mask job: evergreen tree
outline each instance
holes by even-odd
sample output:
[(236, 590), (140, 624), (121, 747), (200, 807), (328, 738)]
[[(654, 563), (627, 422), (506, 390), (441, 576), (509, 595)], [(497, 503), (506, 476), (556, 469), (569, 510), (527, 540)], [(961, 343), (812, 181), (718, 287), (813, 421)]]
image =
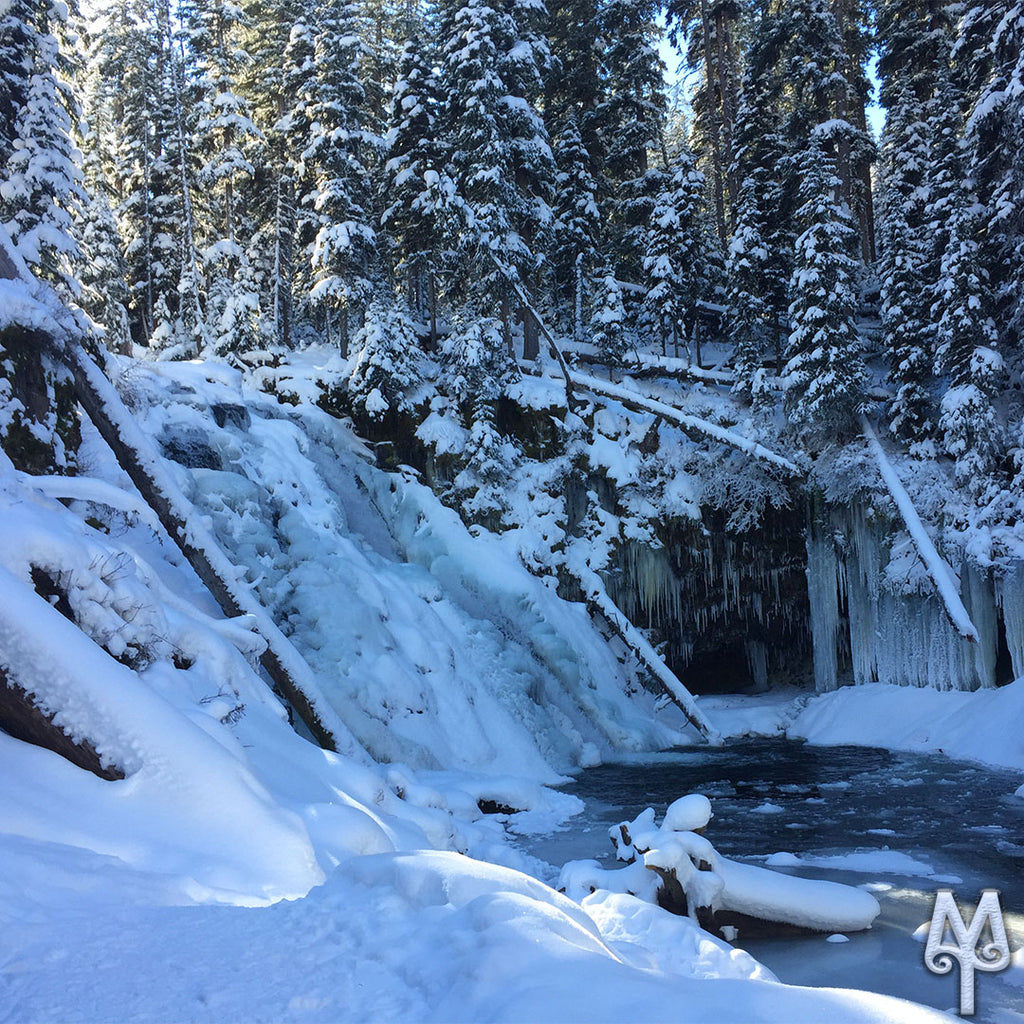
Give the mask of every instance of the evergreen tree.
[(727, 327), (734, 345), (736, 380), (734, 389), (737, 394), (757, 401), (766, 395), (763, 364), (771, 330), (765, 296), (771, 293), (770, 251), (763, 238), (763, 217), (760, 206), (757, 177), (747, 177), (737, 196), (736, 209), (737, 221), (729, 246), (726, 269), (728, 285)]
[(888, 196), (892, 206), (886, 208), (886, 248), (883, 254), (884, 277), (882, 287), (882, 328), (889, 359), (889, 379), (896, 391), (888, 407), (891, 432), (912, 440), (922, 440), (929, 435), (934, 424), (933, 420), (931, 390), (933, 357), (932, 328), (927, 316), (927, 304), (921, 300), (929, 291), (926, 273), (927, 260), (919, 235), (910, 228), (906, 211), (900, 207), (896, 195)]
[(200, 96), (191, 148), (198, 150), (203, 161), (198, 173), (198, 183), (204, 187), (203, 254), (207, 290), (206, 315), (215, 352), (222, 355), (242, 349), (252, 341), (258, 298), (246, 246), (255, 229), (241, 213), (245, 205), (239, 201), (239, 190), (255, 173), (254, 159), (261, 164), (264, 138), (252, 119), (247, 102), (237, 91), (238, 79), (249, 58), (238, 42), (243, 12), (232, 3), (214, 0), (197, 8), (190, 5), (184, 9), (185, 32), (198, 75), (197, 91)]
[(74, 236), (73, 211), (82, 200), (81, 175), (71, 137), (72, 123), (78, 119), (79, 107), (70, 82), (62, 75), (68, 66), (57, 37), (68, 16), (69, 6), (55, 0), (40, 0), (36, 3), (18, 0), (9, 4), (0, 21), (0, 86), (6, 99), (14, 103), (0, 118), (9, 134), (0, 140), (0, 152), (6, 153), (6, 162), (0, 169), (0, 217), (22, 257), (51, 280), (62, 284), (71, 295), (79, 292), (69, 264), (79, 249)]
[(418, 314), (427, 308), (430, 316), (432, 345), (437, 343), (437, 274), (443, 263), (442, 249), (445, 238), (455, 236), (462, 221), (454, 185), (447, 171), (442, 146), (438, 138), (439, 84), (425, 48), (417, 36), (406, 41), (399, 64), (399, 78), (395, 84), (385, 145), (387, 158), (384, 168), (384, 212), (381, 219), (393, 244), (395, 273), (406, 277), (409, 306)]
[(496, 423), (497, 402), (509, 380), (509, 363), (503, 356), (502, 344), (503, 324), (496, 318), (476, 315), (469, 309), (466, 319), (456, 323), (444, 346), (444, 369), (449, 392), (459, 405), (470, 431), (470, 436), (462, 460), (462, 466), (452, 485), (462, 510), (472, 519), (491, 529), (498, 529), (507, 506), (506, 485), (515, 461), (514, 447), (500, 435)]
[(621, 287), (610, 269), (606, 269), (594, 278), (592, 285), (593, 300), (590, 325), (592, 342), (609, 368), (610, 378), (614, 369), (623, 366), (625, 354), (636, 345), (628, 328)]
[(933, 242), (938, 225), (930, 224), (929, 199), (932, 178), (933, 114), (952, 98), (936, 95), (942, 77), (939, 65), (948, 63), (948, 18), (941, 4), (916, 0), (889, 0), (879, 8), (879, 27), (884, 29), (879, 66), (887, 115), (882, 152), (883, 178), (883, 244), (880, 262), (883, 336), (890, 358), (889, 379), (896, 392), (889, 406), (890, 430), (915, 441), (925, 438), (934, 424), (931, 395), (934, 354), (934, 331), (929, 318), (929, 303), (921, 298), (929, 294), (939, 271)]
[(711, 243), (703, 219), (704, 175), (697, 170), (693, 155), (684, 148), (676, 157), (672, 177), (658, 197), (651, 219), (647, 252), (642, 262), (648, 290), (644, 302), (659, 330), (663, 351), (667, 339), (671, 340), (674, 354), (678, 354), (680, 335), (685, 345), (695, 324), (698, 300), (709, 297), (712, 279)]
[(700, 76), (692, 97), (694, 149), (704, 155), (708, 168), (714, 205), (715, 221), (720, 241), (726, 244), (728, 227), (733, 221), (732, 205), (738, 197), (740, 182), (736, 180), (734, 158), (735, 128), (739, 105), (741, 57), (739, 42), (744, 4), (735, 0), (669, 0), (667, 11), (673, 38), (686, 40), (686, 61), (691, 72)]
[(407, 315), (392, 303), (373, 299), (368, 307), (364, 323), (353, 337), (350, 370), (347, 387), (351, 401), (372, 419), (381, 418), (388, 412), (405, 409), (408, 392), (419, 379), (415, 359), (416, 349), (414, 328)]
[(803, 229), (796, 242), (790, 313), (793, 329), (789, 337), (783, 381), (786, 392), (786, 405), (792, 422), (805, 434), (818, 442), (848, 433), (860, 408), (863, 368), (855, 323), (856, 297), (854, 288), (856, 228), (851, 212), (838, 197), (841, 183), (834, 169), (834, 140), (828, 122), (812, 133), (810, 146), (801, 162), (801, 204), (796, 218)]
[(591, 159), (574, 116), (570, 116), (558, 132), (554, 140), (555, 174), (555, 198), (553, 216), (551, 254), (553, 286), (556, 308), (565, 310), (567, 320), (571, 308), (572, 335), (576, 341), (581, 341), (584, 316), (585, 281), (600, 261), (603, 229), (598, 196), (598, 183), (590, 173)]
[(492, 304), (500, 306), (505, 347), (511, 351), (512, 283), (519, 281), (532, 288), (539, 260), (534, 247), (552, 217), (548, 199), (553, 169), (546, 129), (536, 107), (541, 87), (541, 72), (548, 55), (534, 23), (544, 10), (540, 2), (491, 4), (490, 0), (469, 0), (464, 6), (459, 2), (443, 7), (442, 28), (445, 45), (443, 69), (443, 129), (450, 145), (453, 175), (466, 205), (467, 230), (451, 241), (458, 255), (459, 275), (472, 274)]
[[(350, 322), (359, 318), (371, 293), (375, 264), (376, 232), (372, 224), (371, 187), (365, 161), (367, 151), (380, 145), (380, 139), (363, 129), (364, 92), (357, 73), (363, 51), (358, 34), (358, 9), (347, 0), (328, 0), (319, 11), (315, 41), (315, 93), (307, 98), (306, 114), (310, 123), (309, 141), (301, 157), (313, 181), (313, 193), (303, 199), (316, 211), (318, 226), (311, 257), (315, 281), (310, 296), (328, 312), (328, 336), (334, 336), (344, 352), (347, 348)], [(337, 329), (331, 331), (333, 312), (338, 313)]]
[[(599, 26), (604, 55), (606, 90), (598, 115), (605, 141), (608, 197), (606, 216), (614, 232), (613, 247), (617, 274), (624, 280), (639, 284), (648, 243), (647, 231), (656, 200), (668, 180), (662, 134), (667, 105), (662, 62), (656, 48), (659, 33), (655, 20), (659, 6), (649, 0), (611, 0), (602, 8)], [(649, 154), (654, 152), (662, 158), (652, 167)]]
[(996, 349), (996, 327), (987, 312), (988, 298), (984, 273), (979, 266), (976, 230), (970, 197), (962, 192), (956, 196), (948, 246), (942, 263), (938, 299), (931, 313), (938, 318), (937, 370), (948, 375), (949, 385), (942, 397), (940, 424), (946, 451), (956, 460), (956, 480), (981, 502), (989, 500), (998, 490), (995, 475), (996, 464), (1001, 452), (1002, 437), (993, 402), (1002, 379), (1003, 361)]
[(733, 207), (735, 226), (729, 249), (729, 325), (736, 332), (738, 391), (752, 396), (760, 391), (761, 367), (766, 350), (772, 349), (777, 368), (782, 369), (782, 344), (786, 331), (796, 229), (795, 223), (797, 183), (790, 175), (793, 163), (790, 143), (784, 136), (782, 99), (774, 66), (773, 21), (766, 17), (758, 28), (744, 79), (735, 132), (736, 156), (732, 175), (741, 182)]
[(988, 278), (997, 331), (1015, 378), (1024, 373), (1024, 274), (1020, 271), (1024, 250), (1024, 19), (1019, 5), (1011, 0), (996, 0), (992, 3), (966, 8), (954, 54), (958, 83), (965, 93), (968, 170), (976, 196), (984, 203), (985, 230), (979, 239), (978, 259)]
[(127, 310), (128, 295), (121, 241), (111, 206), (108, 186), (103, 173), (98, 146), (94, 134), (88, 133), (84, 140), (85, 157), (84, 166), (85, 203), (80, 209), (76, 233), (80, 241), (77, 275), (82, 287), (78, 301), (93, 320), (104, 328), (106, 347), (123, 354), (130, 354), (131, 340)]

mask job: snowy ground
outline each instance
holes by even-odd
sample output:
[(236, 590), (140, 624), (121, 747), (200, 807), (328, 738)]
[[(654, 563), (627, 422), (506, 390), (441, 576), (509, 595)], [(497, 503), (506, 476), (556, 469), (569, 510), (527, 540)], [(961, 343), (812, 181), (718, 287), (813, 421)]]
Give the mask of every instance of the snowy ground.
[(939, 753), (952, 758), (970, 760), (1024, 771), (1024, 734), (1007, 724), (1024, 721), (1024, 678), (1004, 687), (969, 692), (875, 684), (845, 687), (831, 693), (809, 696), (806, 692), (783, 689), (752, 697), (730, 695), (701, 698), (701, 706), (724, 737), (783, 735), (821, 745), (850, 744), (911, 751)]
[[(313, 667), (338, 721), (353, 739), (349, 756), (328, 754), (298, 736), (254, 666), (260, 645), (247, 620), (225, 621), (86, 423), (83, 474), (74, 481), (29, 479), (0, 463), (0, 660), (70, 734), (91, 739), (103, 760), (125, 770), (123, 781), (103, 781), (48, 751), (0, 735), (0, 1021), (88, 1021), (765, 1020), (927, 1021), (936, 1014), (871, 994), (783, 987), (750, 958), (653, 906), (610, 893), (577, 905), (526, 873), (534, 865), (506, 842), (502, 822), (477, 806), (482, 798), (523, 808), (510, 824), (521, 831), (548, 828), (574, 810), (574, 801), (545, 787), (573, 767), (682, 740), (679, 720), (656, 721), (649, 696), (626, 696), (631, 680), (578, 610), (559, 601), (550, 586), (517, 568), (516, 553), (481, 545), (412, 478), (387, 477), (366, 464), (353, 437), (308, 407), (291, 416), (216, 367), (127, 367), (121, 384), (148, 436), (171, 442), (180, 457), (174, 477), (231, 557)], [(67, 607), (42, 599), (30, 583), (32, 569), (45, 571), (67, 597)]]

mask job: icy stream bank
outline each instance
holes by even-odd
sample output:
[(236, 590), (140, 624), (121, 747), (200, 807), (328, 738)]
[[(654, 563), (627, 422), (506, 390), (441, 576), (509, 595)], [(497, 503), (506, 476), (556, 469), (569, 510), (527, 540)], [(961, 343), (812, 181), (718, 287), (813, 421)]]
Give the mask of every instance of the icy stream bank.
[[(784, 981), (817, 986), (849, 986), (902, 996), (944, 1009), (956, 1003), (951, 979), (930, 976), (922, 965), (922, 947), (912, 934), (930, 916), (932, 893), (943, 884), (972, 902), (981, 887), (1000, 888), (1014, 950), (1024, 941), (1024, 801), (1011, 795), (1020, 782), (1019, 773), (936, 757), (857, 747), (817, 747), (776, 739), (761, 739), (720, 748), (678, 751), (641, 763), (602, 766), (584, 771), (568, 790), (586, 804), (566, 831), (520, 843), (531, 853), (553, 864), (584, 858), (603, 858), (608, 869), (617, 866), (606, 829), (652, 805), (660, 812), (684, 792), (701, 791), (711, 798), (716, 814), (706, 834), (723, 854), (788, 872), (869, 887), (882, 906), (882, 915), (869, 932), (849, 936), (849, 943), (828, 943), (824, 938), (751, 940), (743, 945)], [(1024, 1011), (1024, 964), (1018, 963), (1004, 974), (985, 977), (979, 986), (979, 1021), (987, 1022), (1018, 1020), (1012, 1013)]]

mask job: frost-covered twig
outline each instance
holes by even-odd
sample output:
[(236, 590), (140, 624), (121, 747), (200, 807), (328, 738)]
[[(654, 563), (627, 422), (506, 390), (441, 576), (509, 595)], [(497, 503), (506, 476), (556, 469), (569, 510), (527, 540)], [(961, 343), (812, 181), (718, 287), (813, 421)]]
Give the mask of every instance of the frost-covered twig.
[(893, 466), (883, 450), (875, 432), (866, 417), (861, 415), (861, 423), (863, 432), (875, 457), (881, 475), (903, 519), (909, 534), (927, 571), (934, 583), (937, 591), (944, 604), (948, 618), (960, 635), (970, 642), (975, 643), (979, 640), (978, 633), (960, 597), (957, 581), (952, 569), (938, 553)]
[(693, 431), (746, 453), (757, 459), (779, 467), (794, 476), (803, 476), (802, 471), (794, 462), (739, 434), (697, 417), (684, 413), (673, 407), (630, 390), (622, 386), (575, 371), (570, 371), (573, 382), (591, 392), (619, 401), (624, 405), (637, 411), (652, 413), (678, 425), (689, 431)]

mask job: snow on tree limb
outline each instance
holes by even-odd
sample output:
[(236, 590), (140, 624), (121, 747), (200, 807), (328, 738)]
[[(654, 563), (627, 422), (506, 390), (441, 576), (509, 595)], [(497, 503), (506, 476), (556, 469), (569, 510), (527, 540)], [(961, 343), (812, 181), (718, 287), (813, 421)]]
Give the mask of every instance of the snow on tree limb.
[(961, 636), (973, 644), (979, 641), (978, 633), (960, 597), (956, 578), (950, 566), (938, 553), (894, 467), (883, 450), (875, 432), (866, 418), (862, 414), (861, 423), (863, 432), (875, 457), (881, 475), (903, 519), (908, 532), (926, 569), (933, 581), (951, 623)]
[(700, 709), (695, 698), (665, 663), (645, 637), (620, 610), (608, 595), (599, 576), (589, 568), (574, 573), (584, 594), (588, 610), (592, 614), (599, 613), (627, 646), (640, 663), (658, 680), (667, 695), (679, 708), (688, 720), (709, 743), (718, 744), (722, 738)]
[(794, 462), (737, 433), (700, 418), (682, 412), (670, 406), (618, 385), (575, 371), (570, 371), (571, 380), (580, 387), (600, 395), (619, 401), (624, 405), (638, 411), (652, 413), (680, 426), (687, 431), (692, 431), (744, 452), (757, 459), (779, 467), (794, 476), (803, 476), (802, 471)]

